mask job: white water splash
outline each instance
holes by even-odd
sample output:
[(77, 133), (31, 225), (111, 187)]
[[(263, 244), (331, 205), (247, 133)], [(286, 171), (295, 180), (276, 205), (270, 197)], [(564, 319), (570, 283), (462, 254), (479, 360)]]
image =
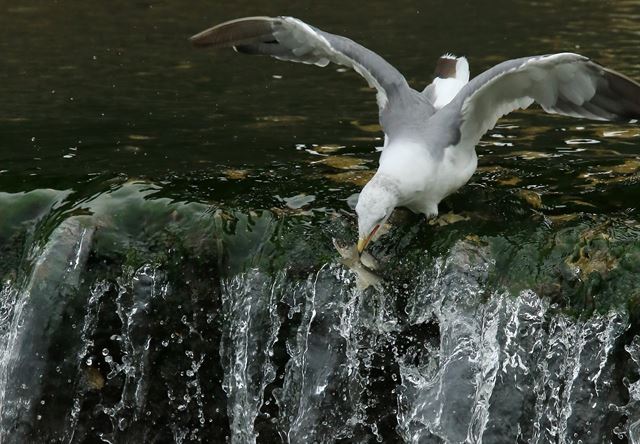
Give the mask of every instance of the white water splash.
[(263, 404), (265, 388), (275, 379), (276, 371), (272, 361), (273, 351), (280, 325), (277, 309), (279, 294), (282, 290), (285, 274), (281, 272), (273, 279), (255, 269), (224, 281), (222, 287), (223, 317), (223, 337), (220, 354), (225, 370), (223, 387), (228, 396), (227, 412), (231, 420), (231, 443), (255, 443), (256, 435), (254, 423)]
[(63, 321), (62, 314), (70, 297), (79, 287), (95, 229), (86, 227), (83, 218), (68, 218), (54, 230), (44, 247), (34, 247), (29, 256), (36, 259), (32, 266), (24, 265), (30, 272), (24, 290), (16, 291), (10, 285), (3, 296), (13, 298), (12, 309), (3, 309), (6, 324), (2, 326), (5, 339), (1, 342), (0, 357), (0, 442), (9, 438), (20, 440), (22, 436), (28, 436), (31, 419), (37, 406), (30, 401), (39, 397), (50, 342), (49, 329)]
[[(436, 359), (425, 359), (416, 365), (414, 356), (399, 357), (403, 386), (399, 400), (398, 424), (405, 442), (417, 442), (437, 438), (450, 442), (513, 442), (521, 440), (536, 443), (598, 442), (611, 431), (608, 426), (611, 399), (607, 389), (613, 370), (609, 364), (614, 346), (629, 326), (625, 314), (594, 315), (586, 320), (575, 319), (557, 312), (533, 292), (524, 292), (515, 297), (506, 293), (486, 292), (484, 282), (490, 261), (484, 251), (459, 245), (436, 269), (435, 275), (427, 275), (424, 291), (417, 291), (412, 314), (418, 324), (433, 315), (437, 319), (440, 330), (440, 345)], [(425, 299), (429, 301), (430, 307), (424, 304)]]

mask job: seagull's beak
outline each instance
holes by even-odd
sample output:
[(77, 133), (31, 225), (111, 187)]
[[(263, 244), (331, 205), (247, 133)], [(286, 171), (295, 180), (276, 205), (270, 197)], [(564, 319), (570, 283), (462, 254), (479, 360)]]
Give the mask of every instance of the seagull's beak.
[(357, 245), (358, 253), (362, 253), (367, 246), (371, 241), (377, 230), (379, 229), (380, 225), (378, 224), (373, 228), (371, 232), (368, 236), (364, 238), (360, 238)]

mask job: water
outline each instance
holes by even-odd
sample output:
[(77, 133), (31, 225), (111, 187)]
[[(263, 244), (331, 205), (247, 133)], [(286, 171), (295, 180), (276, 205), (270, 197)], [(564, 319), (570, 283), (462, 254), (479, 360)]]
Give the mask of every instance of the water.
[(407, 1), (350, 5), (339, 2), (255, 5), (163, 2), (45, 3), (29, 1), (1, 7), (0, 45), (6, 69), (0, 73), (0, 287), (0, 442), (236, 442), (537, 442), (640, 442), (640, 278), (640, 222), (636, 208), (640, 189), (640, 131), (636, 125), (603, 124), (545, 115), (537, 109), (510, 115), (485, 137), (478, 148), (480, 168), (467, 186), (441, 204), (442, 218), (432, 225), (401, 211), (394, 217), (392, 231), (371, 249), (382, 265), (383, 290), (358, 291), (353, 274), (341, 266), (331, 240), (355, 241), (354, 197), (377, 163), (374, 147), (382, 144), (374, 95), (355, 74), (191, 49), (186, 37), (214, 23), (246, 14), (290, 14), (364, 43), (398, 66), (416, 88), (429, 82), (434, 60), (446, 50), (467, 55), (474, 75), (504, 58), (568, 50), (580, 52), (632, 77), (640, 78), (637, 25), (640, 7), (636, 2), (432, 2), (429, 6)]

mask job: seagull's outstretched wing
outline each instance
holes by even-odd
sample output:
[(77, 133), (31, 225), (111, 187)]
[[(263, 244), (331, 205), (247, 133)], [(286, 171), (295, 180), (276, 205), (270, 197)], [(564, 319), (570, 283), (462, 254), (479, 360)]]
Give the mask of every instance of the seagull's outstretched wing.
[(608, 69), (580, 55), (571, 53), (556, 54), (516, 59), (501, 63), (472, 79), (458, 94), (453, 101), (439, 112), (441, 118), (456, 119), (460, 125), (459, 135), (462, 140), (475, 145), (486, 131), (492, 128), (500, 117), (519, 108), (526, 108), (535, 101), (547, 112), (596, 120), (617, 121), (627, 121), (640, 118), (640, 84), (614, 71)]
[(293, 17), (248, 17), (229, 21), (210, 28), (191, 37), (191, 41), (195, 46), (232, 47), (239, 53), (267, 55), (283, 60), (312, 64), (323, 67), (331, 62), (348, 67), (353, 69), (366, 79), (370, 86), (377, 88), (377, 100), (381, 112), (395, 96), (409, 91), (409, 86), (401, 73), (377, 54), (347, 38), (324, 32)]

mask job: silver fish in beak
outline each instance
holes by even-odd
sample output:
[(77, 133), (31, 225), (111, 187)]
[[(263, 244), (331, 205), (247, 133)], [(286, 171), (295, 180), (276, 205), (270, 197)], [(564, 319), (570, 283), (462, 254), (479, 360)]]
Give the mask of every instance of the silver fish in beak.
[(356, 285), (359, 290), (364, 290), (372, 286), (379, 291), (382, 291), (382, 279), (372, 271), (378, 268), (377, 261), (369, 253), (365, 252), (360, 256), (357, 245), (354, 245), (345, 247), (340, 245), (334, 238), (333, 243), (341, 258), (340, 262), (352, 271), (356, 276)]

